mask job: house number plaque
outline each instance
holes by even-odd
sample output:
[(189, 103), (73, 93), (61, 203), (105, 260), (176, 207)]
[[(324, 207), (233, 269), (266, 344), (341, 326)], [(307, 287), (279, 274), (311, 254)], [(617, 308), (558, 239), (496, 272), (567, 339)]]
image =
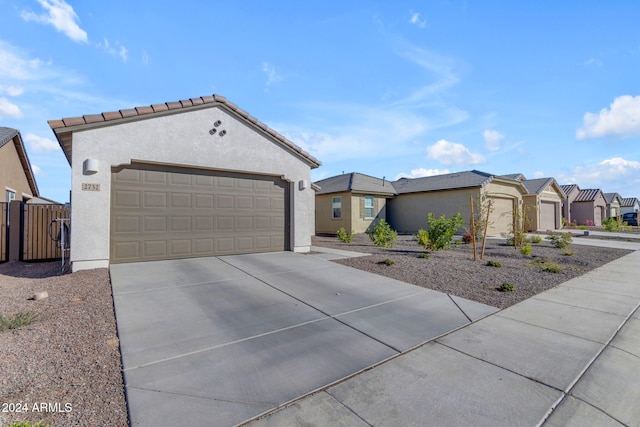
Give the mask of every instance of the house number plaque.
[(84, 183), (82, 183), (82, 191), (100, 191), (100, 184)]

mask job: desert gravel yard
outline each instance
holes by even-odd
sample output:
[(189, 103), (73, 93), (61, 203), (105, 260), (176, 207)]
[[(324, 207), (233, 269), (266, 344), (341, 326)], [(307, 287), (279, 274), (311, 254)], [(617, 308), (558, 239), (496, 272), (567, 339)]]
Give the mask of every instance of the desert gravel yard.
[[(21, 312), (38, 316), (36, 322), (13, 329), (0, 329), (0, 426), (7, 426), (16, 421), (44, 422), (56, 426), (127, 426), (128, 422), (121, 370), (121, 362), (108, 269), (100, 269), (60, 275), (58, 262), (32, 264), (13, 262), (0, 265), (0, 315), (7, 319)], [(501, 308), (507, 307), (622, 256), (631, 251), (576, 245), (571, 245), (572, 256), (546, 242), (533, 245), (531, 256), (525, 256), (501, 240), (489, 240), (484, 260), (473, 262), (470, 245), (461, 245), (455, 248), (436, 252), (428, 252), (414, 242), (411, 236), (400, 236), (398, 244), (390, 250), (374, 246), (366, 235), (358, 235), (351, 244), (339, 243), (335, 237), (313, 237), (314, 245), (369, 253), (373, 255), (336, 261), (343, 264)], [(562, 268), (559, 273), (544, 272), (540, 267), (556, 262)], [(503, 283), (513, 284), (514, 292), (499, 292), (495, 289)], [(48, 292), (49, 297), (38, 301), (30, 299), (35, 293)], [(501, 268), (486, 266), (488, 260), (500, 262)], [(379, 264), (386, 259), (393, 261), (391, 265)], [(429, 258), (419, 258), (426, 252)]]
[[(442, 292), (455, 295), (502, 309), (549, 289), (629, 253), (627, 250), (578, 245), (570, 245), (567, 250), (554, 247), (548, 240), (533, 245), (531, 255), (525, 256), (501, 239), (488, 239), (484, 259), (473, 262), (473, 247), (469, 244), (460, 244), (456, 247), (439, 251), (428, 251), (414, 241), (413, 236), (398, 236), (398, 242), (393, 248), (382, 248), (374, 245), (366, 234), (358, 234), (351, 243), (342, 243), (332, 236), (313, 236), (313, 245), (367, 253), (372, 255), (334, 261), (342, 264)], [(560, 273), (553, 273), (542, 270), (551, 262), (559, 264)], [(504, 283), (513, 285), (515, 290), (511, 292), (500, 292), (496, 289)], [(489, 260), (500, 262), (501, 268), (486, 265)], [(390, 265), (382, 263), (386, 258), (394, 263)], [(420, 258), (420, 254), (426, 254), (429, 258)]]

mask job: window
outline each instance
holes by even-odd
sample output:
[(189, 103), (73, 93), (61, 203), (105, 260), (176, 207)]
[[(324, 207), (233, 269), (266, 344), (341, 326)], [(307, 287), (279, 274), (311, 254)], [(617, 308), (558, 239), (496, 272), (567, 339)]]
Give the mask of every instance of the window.
[(365, 219), (370, 219), (374, 218), (374, 197), (372, 196), (364, 196), (364, 215)]
[(332, 218), (335, 219), (340, 219), (341, 217), (341, 197), (333, 197), (332, 200)]
[(6, 201), (9, 202), (14, 201), (15, 199), (16, 194), (14, 191), (10, 190), (6, 190)]

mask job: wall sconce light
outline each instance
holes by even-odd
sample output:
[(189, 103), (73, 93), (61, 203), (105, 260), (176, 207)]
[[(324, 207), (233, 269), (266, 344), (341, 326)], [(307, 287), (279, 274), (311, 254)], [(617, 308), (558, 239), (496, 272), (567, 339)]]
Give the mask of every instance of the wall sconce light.
[(305, 180), (300, 180), (299, 183), (299, 190), (301, 191), (306, 189), (308, 185), (308, 182)]
[(99, 164), (98, 160), (94, 159), (86, 159), (83, 163), (83, 173), (86, 175), (94, 174), (98, 172), (99, 170)]

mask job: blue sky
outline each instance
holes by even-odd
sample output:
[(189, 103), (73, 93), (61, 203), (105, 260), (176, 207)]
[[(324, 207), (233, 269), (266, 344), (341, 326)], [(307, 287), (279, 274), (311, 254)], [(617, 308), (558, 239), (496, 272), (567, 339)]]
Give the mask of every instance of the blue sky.
[(20, 129), (43, 196), (67, 202), (71, 171), (46, 121), (220, 93), (321, 160), (324, 165), (311, 173), (314, 180), (353, 171), (391, 179), (476, 169), (495, 174), (522, 173), (529, 178), (554, 176), (560, 184), (577, 183), (583, 188), (598, 188), (627, 197), (640, 197), (640, 4), (636, 1), (404, 1), (195, 1), (167, 2), (28, 0), (0, 0), (0, 125)]

